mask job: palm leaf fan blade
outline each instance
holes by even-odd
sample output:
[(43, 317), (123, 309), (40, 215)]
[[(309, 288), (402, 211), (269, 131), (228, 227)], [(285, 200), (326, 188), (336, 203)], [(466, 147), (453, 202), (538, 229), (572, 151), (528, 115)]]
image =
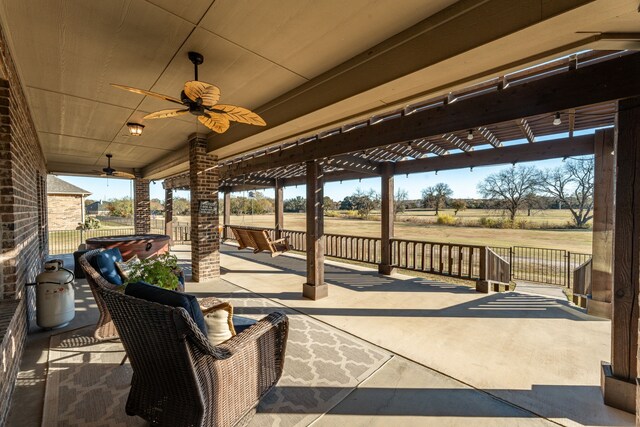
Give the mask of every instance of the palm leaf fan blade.
[(216, 104), (220, 97), (220, 92), (219, 88), (208, 83), (197, 81), (187, 81), (184, 86), (184, 92), (188, 98), (195, 102), (200, 98), (202, 101), (202, 105), (207, 106), (212, 106)]
[(182, 101), (176, 98), (170, 96), (157, 93), (142, 89), (111, 83), (110, 85), (113, 87), (135, 93), (147, 96), (151, 96), (157, 98), (183, 105)]
[(257, 114), (245, 108), (237, 106), (219, 104), (214, 107), (215, 110), (223, 111), (228, 118), (230, 120), (242, 123), (259, 126), (266, 126), (266, 122)]
[(198, 117), (198, 120), (204, 125), (210, 129), (218, 133), (223, 133), (229, 128), (230, 124), (229, 119), (222, 114), (214, 113), (205, 113), (205, 115)]
[(168, 118), (177, 116), (185, 114), (190, 111), (187, 109), (170, 109), (166, 110), (161, 110), (144, 116), (144, 119), (151, 119)]

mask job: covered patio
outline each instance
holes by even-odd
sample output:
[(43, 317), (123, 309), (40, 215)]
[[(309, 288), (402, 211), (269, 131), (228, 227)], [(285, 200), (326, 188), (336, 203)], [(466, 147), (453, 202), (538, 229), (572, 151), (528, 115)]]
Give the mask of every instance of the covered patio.
[[(562, 300), (516, 292), (481, 294), (467, 286), (399, 274), (380, 276), (376, 270), (327, 260), (326, 277), (330, 296), (316, 302), (300, 296), (299, 287), (305, 276), (305, 257), (289, 253), (276, 258), (239, 249), (234, 243), (221, 245), (222, 278), (187, 285), (187, 291), (200, 297), (215, 296), (232, 302), (238, 314), (259, 317), (273, 308), (285, 309), (292, 320), (289, 364), (279, 386), (259, 409), (251, 425), (340, 425), (484, 425), (489, 426), (534, 425), (634, 425), (634, 416), (603, 405), (597, 371), (591, 368), (610, 353), (610, 321), (587, 315), (583, 310)], [(71, 358), (74, 349), (66, 349), (60, 362), (48, 340), (38, 334), (29, 339), (14, 399), (22, 403), (9, 413), (8, 426), (31, 426), (40, 420), (43, 399), (46, 403), (43, 421), (52, 420), (55, 413), (62, 422), (79, 418), (67, 409), (84, 403), (97, 422), (110, 419), (115, 426), (126, 416), (110, 414), (109, 392), (118, 400), (124, 397), (108, 389), (115, 384), (100, 378), (93, 385), (93, 393), (65, 399), (57, 397), (46, 366), (68, 372), (62, 391), (73, 389), (77, 364)], [(80, 286), (78, 317), (67, 331), (94, 322), (98, 313), (86, 284)], [(357, 349), (367, 355), (366, 369), (347, 381), (349, 361), (359, 363)], [(190, 246), (176, 246), (172, 249), (189, 272)], [(94, 361), (96, 370), (105, 362)], [(82, 384), (82, 374), (75, 379)], [(310, 370), (312, 375), (299, 375)]]
[[(2, 228), (0, 421), (13, 425), (94, 423), (125, 425), (142, 421), (125, 415), (120, 400), (126, 398), (131, 376), (119, 341), (94, 342), (89, 338), (96, 314), (95, 300), (80, 281), (77, 317), (71, 325), (55, 334), (36, 330), (33, 282), (49, 255), (46, 174), (132, 177), (135, 235), (151, 234), (150, 185), (162, 180), (165, 191), (165, 233), (174, 239), (172, 247), (188, 271), (187, 293), (228, 299), (239, 313), (256, 318), (280, 308), (291, 317), (292, 333), (284, 378), (262, 403), (253, 425), (368, 424), (512, 425), (516, 424), (633, 425), (637, 398), (640, 273), (640, 191), (640, 64), (637, 2), (600, 0), (544, 1), (409, 1), (400, 8), (394, 1), (314, 2), (167, 2), (159, 0), (76, 4), (63, 0), (34, 5), (11, 0), (0, 7), (0, 157), (3, 163), (0, 210)], [(574, 267), (585, 310), (557, 299), (509, 291), (509, 261), (487, 244), (471, 245), (400, 239), (394, 236), (394, 176), (589, 155), (595, 156), (593, 261)], [(380, 178), (381, 216), (379, 237), (329, 235), (324, 232), (324, 183), (371, 177)], [(273, 187), (276, 205), (273, 227), (263, 231), (269, 240), (287, 239), (292, 250), (275, 258), (240, 249), (231, 242), (230, 204), (232, 192)], [(293, 185), (306, 185), (306, 231), (291, 232), (284, 227), (283, 191)], [(190, 226), (176, 239), (172, 208), (173, 190), (190, 191)], [(117, 383), (103, 403), (86, 405), (92, 385)], [(438, 280), (437, 276), (473, 281), (475, 288)], [(426, 279), (397, 274), (397, 269), (433, 275)], [(364, 267), (330, 261), (330, 257), (361, 263)], [(182, 104), (183, 110), (164, 110), (167, 102)]]

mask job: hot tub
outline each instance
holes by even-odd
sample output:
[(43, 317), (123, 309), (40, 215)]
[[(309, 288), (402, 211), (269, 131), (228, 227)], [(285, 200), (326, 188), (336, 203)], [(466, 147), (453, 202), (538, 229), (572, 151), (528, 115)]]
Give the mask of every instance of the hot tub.
[(168, 252), (169, 248), (170, 236), (157, 234), (146, 234), (144, 235), (126, 235), (98, 237), (90, 238), (86, 240), (86, 247), (88, 250), (100, 248), (119, 248), (125, 261), (136, 255), (141, 259), (144, 259), (157, 254), (162, 254)]

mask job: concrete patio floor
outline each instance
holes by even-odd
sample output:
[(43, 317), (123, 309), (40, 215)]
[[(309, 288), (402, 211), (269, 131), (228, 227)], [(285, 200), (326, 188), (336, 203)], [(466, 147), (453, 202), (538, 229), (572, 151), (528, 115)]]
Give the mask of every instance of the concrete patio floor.
[[(302, 299), (301, 292), (305, 268), (304, 257), (289, 254), (272, 259), (269, 255), (242, 251), (231, 245), (222, 245), (222, 280), (187, 284), (187, 292), (202, 296), (214, 295), (222, 299), (242, 289), (249, 290), (393, 352), (395, 356), (362, 383), (340, 403), (312, 424), (322, 426), (346, 425), (351, 426), (425, 425), (450, 426), (576, 425), (617, 426), (634, 425), (634, 416), (603, 405), (599, 389), (599, 362), (609, 358), (610, 323), (590, 316), (559, 300), (513, 292), (502, 294), (482, 295), (467, 287), (401, 275), (380, 276), (374, 270), (330, 261), (326, 262), (326, 280), (330, 286), (328, 298), (317, 301)], [(10, 427), (40, 425), (45, 383), (49, 332), (30, 333), (8, 423)], [(87, 285), (81, 281), (77, 294), (78, 314), (68, 329), (96, 322), (97, 310)], [(190, 257), (190, 246), (176, 246), (172, 251), (186, 262)]]
[[(272, 258), (267, 254), (254, 254), (248, 250), (239, 251), (234, 245), (223, 245), (221, 262), (224, 280), (283, 304), (386, 349), (418, 364), (562, 425), (618, 426), (635, 424), (633, 415), (604, 406), (599, 387), (600, 361), (610, 359), (610, 322), (587, 315), (581, 310), (562, 300), (515, 292), (485, 295), (467, 287), (396, 274), (391, 277), (382, 276), (372, 269), (326, 261), (326, 281), (329, 285), (329, 297), (316, 302), (301, 298), (302, 284), (305, 280), (305, 257), (293, 254)], [(402, 400), (415, 393), (402, 393), (414, 388), (399, 381), (392, 395)], [(374, 411), (363, 415), (357, 411), (343, 415), (351, 422), (355, 417), (370, 425), (367, 415), (378, 413)], [(189, 257), (189, 246), (173, 248), (179, 256)], [(189, 292), (206, 292), (204, 285), (194, 285)], [(366, 384), (352, 396), (365, 393)], [(452, 417), (462, 424), (469, 419)], [(427, 393), (418, 400), (430, 398), (431, 393)], [(338, 414), (332, 413), (326, 420), (335, 418)], [(407, 409), (406, 415), (418, 415)], [(419, 391), (432, 388), (424, 385)]]

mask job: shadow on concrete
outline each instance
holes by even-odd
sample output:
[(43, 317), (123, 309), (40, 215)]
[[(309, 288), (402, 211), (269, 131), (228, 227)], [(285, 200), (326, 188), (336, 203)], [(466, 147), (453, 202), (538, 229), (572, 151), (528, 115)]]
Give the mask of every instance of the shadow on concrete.
[[(566, 301), (535, 295), (508, 292), (487, 295), (469, 302), (439, 309), (403, 309), (397, 308), (379, 309), (290, 307), (310, 315), (375, 316), (420, 317), (481, 318), (533, 318), (564, 319), (580, 321), (604, 321), (604, 319), (588, 316), (581, 310), (572, 306)], [(401, 279), (381, 275), (374, 271), (363, 271), (332, 265), (325, 265), (325, 282), (337, 286), (358, 292), (399, 292), (446, 293), (478, 295), (474, 288), (421, 278)], [(264, 253), (254, 254), (248, 251), (243, 251), (228, 245), (222, 245), (222, 252), (227, 255), (274, 268), (277, 271), (241, 270), (237, 273), (255, 273), (268, 275), (285, 273), (304, 276), (306, 269), (305, 259), (283, 256), (274, 258)], [(291, 301), (303, 300), (301, 293), (285, 292), (281, 293), (259, 293), (264, 297)], [(238, 298), (240, 294), (234, 294), (233, 298)]]

